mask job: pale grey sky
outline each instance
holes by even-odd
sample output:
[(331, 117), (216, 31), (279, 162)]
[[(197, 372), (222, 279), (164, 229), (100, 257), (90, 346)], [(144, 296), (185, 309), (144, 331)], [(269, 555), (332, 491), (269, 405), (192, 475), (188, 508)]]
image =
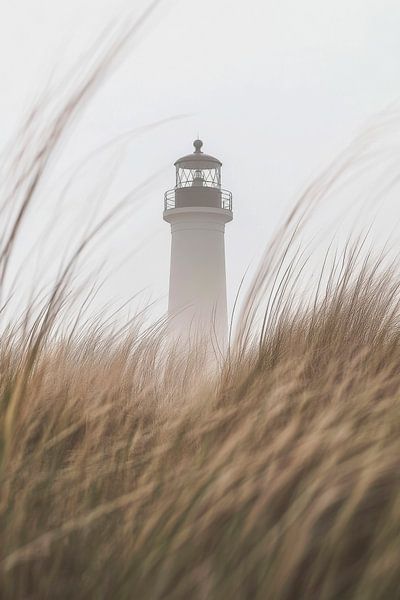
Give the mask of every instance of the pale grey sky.
[[(308, 183), (363, 128), (369, 118), (400, 97), (400, 6), (397, 0), (249, 0), (245, 3), (238, 0), (164, 0), (145, 28), (137, 44), (89, 104), (65, 146), (53, 181), (49, 181), (47, 200), (41, 199), (30, 219), (21, 252), (26, 251), (56, 212), (59, 219), (47, 249), (49, 260), (62, 253), (76, 222), (87, 222), (96, 207), (96, 195), (87, 192), (106, 185), (107, 169), (119, 164), (116, 179), (102, 203), (112, 206), (122, 193), (155, 173), (159, 174), (139, 203), (130, 211), (120, 228), (96, 245), (92, 264), (106, 260), (113, 275), (102, 291), (101, 300), (120, 301), (146, 287), (154, 298), (163, 298), (160, 310), (166, 307), (169, 260), (169, 226), (162, 221), (163, 192), (174, 185), (173, 161), (190, 150), (193, 139), (200, 133), (207, 151), (223, 160), (223, 185), (234, 194), (234, 221), (226, 227), (228, 283), (230, 302), (246, 267), (255, 262), (286, 210)], [(99, 0), (2, 0), (0, 32), (0, 145), (6, 144), (24, 113), (54, 70), (60, 75), (100, 34), (110, 20), (146, 6), (145, 0), (135, 3)], [(58, 199), (63, 174), (91, 151), (131, 129), (177, 115), (190, 115), (142, 134), (123, 147), (112, 148), (85, 167), (60, 207)], [(400, 217), (397, 199), (393, 204), (394, 218)], [(389, 218), (388, 231), (394, 220)]]

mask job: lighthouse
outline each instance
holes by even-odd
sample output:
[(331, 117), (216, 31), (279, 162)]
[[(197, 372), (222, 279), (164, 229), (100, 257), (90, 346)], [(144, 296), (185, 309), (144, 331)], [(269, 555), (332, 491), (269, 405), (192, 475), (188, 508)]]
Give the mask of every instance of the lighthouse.
[(175, 161), (176, 175), (175, 187), (165, 193), (163, 219), (171, 224), (171, 251), (168, 313), (170, 328), (175, 338), (191, 342), (198, 340), (205, 341), (215, 349), (222, 352), (226, 349), (228, 326), (226, 288), (225, 249), (224, 235), (225, 231), (225, 224), (232, 220), (232, 194), (221, 187), (221, 161), (214, 157), (203, 152), (203, 141), (194, 140), (194, 152)]

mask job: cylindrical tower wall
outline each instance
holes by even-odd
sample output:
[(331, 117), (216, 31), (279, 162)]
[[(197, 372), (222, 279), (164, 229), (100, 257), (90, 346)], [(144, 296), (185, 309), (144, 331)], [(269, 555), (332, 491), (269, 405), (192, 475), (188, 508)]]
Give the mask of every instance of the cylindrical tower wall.
[(214, 339), (222, 350), (226, 345), (227, 329), (228, 325), (227, 312), (224, 233), (226, 223), (232, 219), (231, 212), (217, 208), (195, 207), (185, 207), (166, 211), (163, 218), (171, 223), (172, 242), (171, 247), (171, 262), (169, 296), (169, 314), (171, 318), (171, 326), (176, 334), (187, 339), (188, 334), (192, 339), (202, 337)]

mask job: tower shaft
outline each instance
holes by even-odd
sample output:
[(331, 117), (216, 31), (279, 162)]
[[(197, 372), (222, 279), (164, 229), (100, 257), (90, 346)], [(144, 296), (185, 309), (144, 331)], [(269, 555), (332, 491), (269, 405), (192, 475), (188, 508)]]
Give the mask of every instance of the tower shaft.
[(171, 319), (171, 326), (178, 336), (185, 338), (189, 335), (191, 339), (206, 338), (217, 345), (221, 350), (226, 347), (228, 322), (227, 313), (225, 256), (224, 234), (226, 221), (230, 220), (222, 209), (209, 207), (188, 207), (175, 210), (165, 217), (171, 224), (171, 253), (169, 299), (168, 313)]

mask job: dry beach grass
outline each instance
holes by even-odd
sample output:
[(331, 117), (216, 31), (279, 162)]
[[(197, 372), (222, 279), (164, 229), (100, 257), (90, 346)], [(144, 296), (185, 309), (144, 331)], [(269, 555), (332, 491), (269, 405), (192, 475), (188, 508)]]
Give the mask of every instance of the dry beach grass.
[[(216, 373), (204, 374), (200, 349), (185, 357), (167, 347), (163, 322), (144, 330), (139, 319), (118, 331), (95, 322), (61, 327), (72, 271), (87, 239), (62, 271), (50, 295), (16, 322), (2, 323), (0, 353), (0, 597), (6, 599), (103, 598), (134, 599), (215, 599), (328, 600), (337, 599), (371, 600), (399, 598), (400, 456), (400, 382), (399, 277), (395, 264), (388, 265), (385, 254), (371, 255), (360, 240), (326, 263), (318, 286), (307, 302), (299, 299), (296, 286), (302, 271), (301, 253), (290, 254), (299, 226), (308, 209), (352, 163), (348, 155), (311, 186), (269, 248), (237, 321), (229, 356)], [(86, 82), (41, 131), (34, 111), (21, 135), (5, 187), (17, 208), (4, 231), (0, 256), (1, 273), (4, 278), (18, 229), (58, 140), (90, 86)], [(32, 152), (32, 140), (41, 141)], [(95, 67), (92, 82), (99, 77)]]

